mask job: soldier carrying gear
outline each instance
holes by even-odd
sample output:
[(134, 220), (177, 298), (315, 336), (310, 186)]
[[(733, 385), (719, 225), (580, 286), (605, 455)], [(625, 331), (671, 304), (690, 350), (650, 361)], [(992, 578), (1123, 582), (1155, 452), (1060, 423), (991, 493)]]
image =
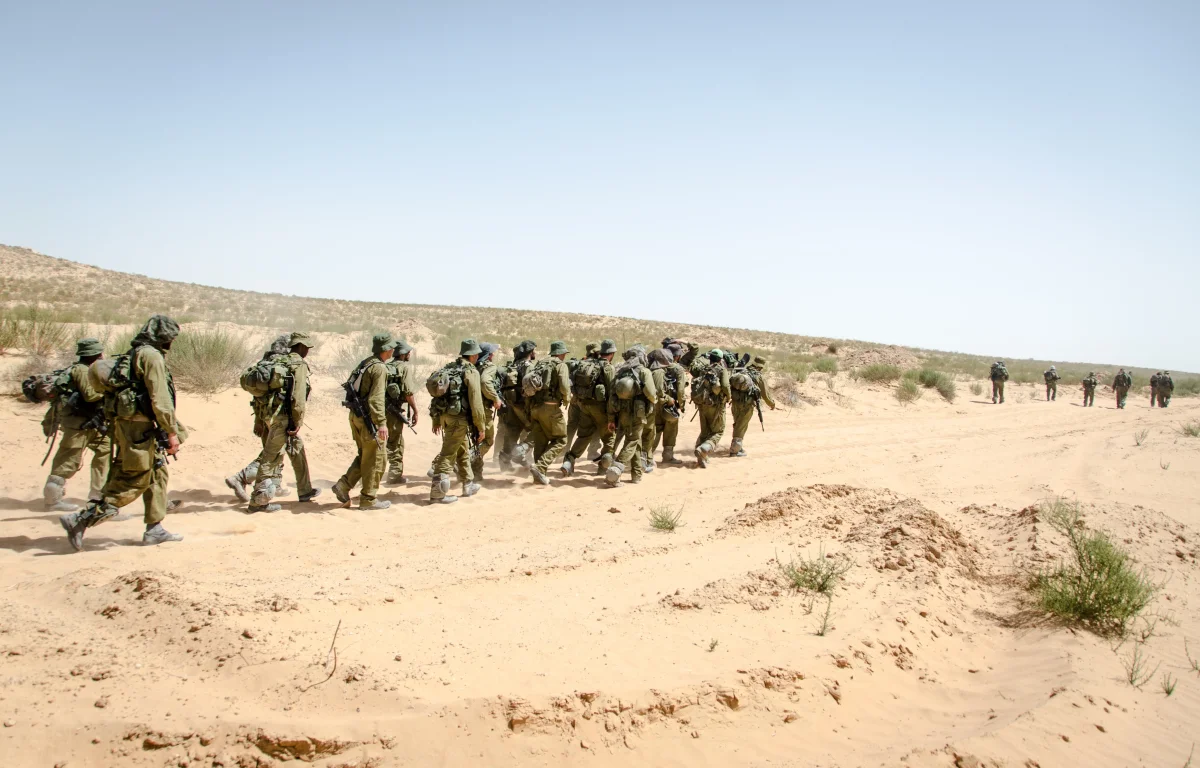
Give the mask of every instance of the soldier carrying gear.
[(1118, 409), (1124, 409), (1128, 393), (1132, 385), (1132, 377), (1122, 367), (1114, 378), (1112, 386), (1116, 394), (1116, 403)]
[(672, 353), (664, 348), (651, 350), (647, 356), (648, 366), (658, 398), (646, 419), (641, 442), (641, 455), (644, 471), (648, 473), (655, 471), (654, 450), (659, 437), (659, 423), (665, 424), (665, 416), (662, 412), (664, 408), (674, 405), (676, 392), (674, 386), (668, 394), (667, 374), (674, 362)]
[(531, 365), (536, 355), (536, 342), (526, 339), (513, 348), (513, 359), (497, 372), (501, 383), (500, 394), (502, 401), (497, 439), (497, 462), (503, 471), (512, 469), (514, 460), (528, 469), (532, 462), (532, 451), (525, 439), (529, 426), (529, 417), (520, 382), (525, 368)]
[(1172, 377), (1168, 371), (1163, 371), (1160, 377), (1158, 387), (1158, 403), (1159, 407), (1164, 408), (1168, 407), (1175, 387)]
[(607, 410), (610, 430), (616, 435), (613, 443), (624, 441), (619, 455), (608, 466), (605, 475), (606, 482), (611, 488), (620, 485), (622, 475), (627, 467), (631, 472), (632, 482), (640, 483), (644, 468), (642, 462), (642, 434), (648, 418), (653, 417), (652, 409), (659, 399), (645, 353), (635, 346), (624, 353), (624, 362), (615, 370), (612, 389), (608, 399)]
[(1153, 374), (1149, 379), (1150, 397), (1150, 407), (1153, 408), (1157, 401), (1159, 393), (1159, 387), (1162, 376), (1162, 371)]
[(111, 448), (110, 426), (103, 408), (103, 393), (92, 386), (88, 376), (89, 365), (103, 358), (103, 345), (96, 338), (83, 338), (76, 343), (76, 361), (56, 378), (55, 394), (43, 420), (43, 432), (50, 441), (59, 430), (62, 435), (51, 465), (51, 471), (43, 489), (45, 508), (63, 513), (79, 508), (63, 500), (66, 482), (80, 470), (85, 449), (92, 451), (88, 502), (99, 502), (101, 490), (109, 472)]
[(386, 363), (392, 358), (397, 342), (389, 332), (375, 334), (372, 340), (372, 355), (361, 361), (351, 373), (343, 387), (347, 393), (344, 405), (349, 408), (348, 421), (357, 450), (356, 457), (331, 490), (342, 506), (349, 507), (351, 490), (361, 481), (362, 485), (359, 497), (359, 509), (364, 510), (382, 510), (390, 507), (390, 501), (376, 499), (386, 463), (386, 446), (391, 433), (387, 425), (386, 396), (388, 373)]
[(145, 507), (143, 545), (153, 545), (182, 540), (182, 536), (169, 533), (161, 524), (168, 510), (167, 490), (169, 478), (167, 458), (178, 453), (187, 431), (176, 420), (174, 384), (164, 358), (181, 329), (175, 321), (163, 315), (153, 315), (133, 339), (130, 351), (121, 355), (102, 371), (98, 367), (109, 361), (97, 360), (89, 369), (89, 381), (106, 387), (105, 408), (112, 422), (113, 439), (116, 445), (115, 459), (97, 501), (91, 501), (83, 511), (59, 517), (73, 550), (81, 551), (85, 530), (116, 516), (120, 508), (141, 497)]
[(1084, 405), (1085, 407), (1094, 405), (1095, 394), (1095, 390), (1099, 383), (1094, 372), (1089, 372), (1088, 376), (1081, 381), (1084, 395)]
[(521, 382), (522, 391), (529, 403), (530, 435), (534, 448), (534, 465), (529, 468), (535, 482), (544, 485), (549, 485), (548, 468), (563, 452), (566, 446), (566, 424), (563, 408), (571, 402), (571, 376), (564, 359), (569, 351), (564, 341), (554, 341), (551, 345), (549, 358), (525, 367)]
[(600, 442), (600, 455), (597, 473), (603, 474), (612, 460), (614, 435), (609, 428), (609, 418), (607, 412), (609, 394), (612, 390), (615, 374), (612, 361), (617, 349), (615, 340), (605, 339), (597, 345), (593, 358), (581, 362), (572, 374), (571, 387), (571, 406), (578, 407), (580, 414), (576, 440), (566, 449), (561, 469), (564, 478), (572, 475), (576, 461), (587, 453), (588, 446), (595, 442)]
[(455, 470), (462, 485), (462, 497), (474, 496), (480, 489), (480, 485), (474, 482), (471, 457), (473, 446), (486, 431), (485, 410), (479, 371), (475, 367), (484, 351), (474, 339), (465, 339), (460, 343), (460, 356), (432, 374), (425, 384), (431, 396), (430, 413), (433, 434), (442, 436), (442, 444), (433, 466), (434, 474), (430, 492), (430, 502), (446, 504), (457, 502), (458, 498), (448, 494), (451, 487), (450, 472)]
[(501, 383), (494, 356), (500, 345), (484, 342), (479, 345), (482, 351), (475, 365), (480, 377), (481, 397), (484, 409), (485, 430), (479, 439), (472, 461), (472, 469), (476, 481), (483, 479), (484, 459), (496, 441), (496, 422), (495, 415), (502, 407), (503, 399), (500, 393)]
[(719, 349), (713, 349), (704, 357), (700, 357), (693, 361), (691, 369), (692, 378), (691, 393), (693, 403), (697, 405), (700, 422), (700, 431), (694, 451), (698, 468), (707, 468), (709, 456), (719, 444), (725, 429), (725, 406), (731, 399), (730, 373), (724, 364), (724, 353)]
[[(567, 439), (566, 444), (569, 449), (573, 445), (579, 426), (582, 414), (577, 398), (573, 397), (567, 409)], [(585, 347), (585, 357), (581, 360), (573, 358), (567, 361), (569, 373), (573, 382), (581, 363), (595, 359), (601, 342), (588, 342)]]
[(730, 457), (742, 457), (746, 455), (743, 442), (753, 416), (757, 412), (761, 423), (762, 415), (760, 401), (767, 403), (768, 407), (774, 410), (776, 405), (770, 393), (763, 376), (767, 363), (766, 359), (757, 355), (745, 368), (739, 369), (730, 376), (732, 403), (732, 412), (734, 421)]
[(1043, 373), (1046, 387), (1046, 395), (1047, 401), (1056, 400), (1057, 384), (1061, 377), (1057, 373), (1056, 368), (1053, 364), (1048, 370)]
[(679, 362), (687, 347), (681, 343), (676, 343), (672, 340), (664, 340), (663, 350), (673, 358), (664, 371), (664, 392), (660, 393), (660, 407), (656, 407), (656, 418), (654, 444), (651, 451), (651, 457), (661, 437), (663, 446), (662, 463), (676, 464), (683, 463), (674, 455), (678, 434), (680, 421), (686, 409), (686, 401), (688, 386), (687, 369)]
[(407, 427), (415, 433), (418, 417), (410, 360), (412, 349), (404, 340), (397, 340), (391, 359), (385, 363), (387, 370), (387, 385), (385, 393), (385, 405), (388, 435), (386, 443), (387, 470), (385, 484), (391, 486), (406, 485), (407, 479), (404, 475), (404, 428)]
[(1005, 383), (1009, 378), (1009, 374), (1003, 361), (998, 360), (991, 366), (989, 377), (992, 383), (992, 396), (993, 404), (997, 404), (997, 397), (1000, 404), (1004, 404), (1004, 395)]

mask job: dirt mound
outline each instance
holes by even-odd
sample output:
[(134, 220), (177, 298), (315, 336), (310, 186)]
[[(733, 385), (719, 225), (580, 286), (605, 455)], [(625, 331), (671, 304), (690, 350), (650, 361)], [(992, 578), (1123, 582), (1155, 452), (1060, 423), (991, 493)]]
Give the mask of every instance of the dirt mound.
[[(814, 516), (842, 511), (851, 512), (867, 512), (894, 506), (900, 499), (889, 490), (863, 489), (845, 485), (816, 484), (802, 488), (793, 487), (765, 496), (754, 502), (747, 503), (742, 511), (730, 517), (717, 529), (718, 533), (726, 533), (754, 527), (765, 523), (780, 522), (786, 526), (798, 522), (806, 525), (813, 522)], [(833, 529), (844, 521), (838, 514), (833, 515), (821, 521), (822, 527)]]
[(904, 369), (919, 367), (920, 361), (911, 351), (901, 347), (890, 345), (879, 347), (852, 350), (841, 356), (842, 364), (844, 368), (858, 368), (876, 364), (894, 365)]
[(727, 604), (749, 605), (755, 611), (766, 611), (775, 606), (793, 586), (778, 568), (750, 572), (741, 577), (714, 581), (701, 588), (684, 594), (681, 589), (659, 600), (660, 605), (683, 610), (695, 610)]

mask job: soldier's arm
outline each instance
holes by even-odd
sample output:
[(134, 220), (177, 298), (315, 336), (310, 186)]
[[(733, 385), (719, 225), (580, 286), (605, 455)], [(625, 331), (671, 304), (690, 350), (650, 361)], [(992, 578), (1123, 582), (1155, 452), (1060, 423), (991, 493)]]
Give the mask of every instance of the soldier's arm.
[(464, 382), (466, 387), (473, 425), (481, 435), (486, 428), (486, 422), (484, 418), (484, 406), (481, 395), (481, 385), (479, 373), (473, 366), (468, 366), (464, 371)]
[(91, 403), (99, 401), (103, 398), (103, 394), (92, 386), (89, 380), (88, 373), (88, 367), (81, 364), (72, 367), (70, 373), (70, 377), (74, 385), (78, 390), (85, 401)]
[(602, 376), (606, 393), (612, 393), (615, 381), (615, 367), (610, 363), (606, 361), (602, 363)]
[(480, 374), (482, 398), (487, 401), (487, 404), (494, 404), (499, 402), (501, 398), (495, 385), (495, 366), (486, 366), (484, 371), (487, 375)]
[(568, 367), (565, 362), (561, 361), (557, 364), (559, 390), (559, 394), (564, 405), (569, 404), (571, 399), (570, 380), (570, 373)]
[(385, 365), (371, 365), (365, 375), (368, 385), (366, 396), (368, 411), (372, 421), (377, 428), (386, 427), (386, 398), (387, 370)]
[[(643, 389), (643, 395), (651, 405), (655, 405), (658, 401), (659, 397), (659, 387), (656, 386), (654, 373), (645, 368), (641, 368), (641, 374)], [(661, 381), (661, 371), (659, 375)]]
[(306, 407), (306, 397), (308, 386), (309, 369), (306, 363), (302, 362), (293, 370), (293, 378), (291, 404), (292, 430), (299, 430), (303, 423)]
[(158, 350), (148, 347), (143, 347), (141, 352), (136, 355), (139, 373), (148, 393), (151, 407), (159, 427), (169, 435), (176, 435), (180, 431), (176, 420), (175, 409), (168, 383), (165, 360)]
[(417, 406), (415, 400), (412, 379), (413, 374), (411, 365), (405, 364), (400, 367), (399, 385), (402, 395), (409, 406), (413, 426), (416, 426), (417, 416)]
[(776, 404), (771, 395), (766, 380), (765, 376), (760, 375), (758, 378), (758, 386), (761, 394), (761, 398), (772, 410), (776, 408)]
[(732, 399), (732, 393), (730, 379), (730, 372), (728, 368), (721, 366), (720, 377), (720, 384), (723, 396), (728, 399)]

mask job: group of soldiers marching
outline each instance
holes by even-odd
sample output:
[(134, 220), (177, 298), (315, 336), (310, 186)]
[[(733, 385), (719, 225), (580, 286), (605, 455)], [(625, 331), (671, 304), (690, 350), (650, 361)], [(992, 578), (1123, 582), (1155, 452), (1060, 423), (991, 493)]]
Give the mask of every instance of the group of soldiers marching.
[[(1174, 388), (1174, 383), (1169, 372), (1155, 373), (1150, 379), (1150, 406), (1168, 407)], [(1005, 384), (1009, 378), (1009, 374), (1003, 361), (997, 361), (991, 366), (989, 377), (992, 383), (992, 403), (1004, 403)], [(1115, 394), (1117, 409), (1125, 409), (1128, 394), (1133, 385), (1132, 375), (1121, 367), (1111, 383), (1111, 388)], [(1100, 382), (1093, 370), (1081, 382), (1083, 393), (1084, 406), (1094, 406), (1095, 392)], [(1062, 379), (1057, 372), (1056, 366), (1052, 365), (1043, 374), (1046, 387), (1046, 401), (1056, 400), (1058, 382)]]

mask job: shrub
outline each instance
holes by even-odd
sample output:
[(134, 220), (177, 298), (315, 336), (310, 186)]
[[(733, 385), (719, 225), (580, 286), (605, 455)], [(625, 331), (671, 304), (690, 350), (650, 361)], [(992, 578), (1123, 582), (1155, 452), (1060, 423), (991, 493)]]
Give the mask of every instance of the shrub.
[(74, 340), (71, 332), (71, 328), (53, 319), (49, 315), (34, 308), (28, 308), (21, 313), (7, 317), (0, 331), (0, 335), (6, 337), (7, 344), (0, 344), (0, 348), (21, 348), (34, 358), (52, 358), (71, 352), (69, 348)]
[(1143, 572), (1134, 571), (1128, 554), (1103, 531), (1085, 529), (1078, 504), (1056, 499), (1043, 505), (1046, 521), (1054, 529), (1068, 538), (1070, 559), (1054, 568), (1039, 573), (1032, 582), (1042, 609), (1057, 616), (1084, 623), (1100, 634), (1125, 635), (1130, 622), (1144, 610), (1154, 597), (1158, 589)]
[(835, 343), (829, 343), (826, 348), (826, 352), (831, 355), (835, 355), (838, 353), (839, 349), (838, 345)]
[(14, 318), (5, 316), (0, 318), (0, 354), (4, 354), (7, 351), (16, 347), (19, 339), (19, 328), (18, 321)]
[(815, 557), (793, 560), (787, 564), (780, 564), (783, 574), (796, 588), (824, 594), (830, 593), (845, 574), (853, 567), (854, 563), (845, 555), (826, 556), (823, 544)]
[(981, 382), (976, 381), (971, 383), (969, 388), (972, 395), (977, 396), (981, 396), (985, 390)]
[(1183, 422), (1180, 426), (1180, 431), (1183, 436), (1192, 437), (1200, 437), (1200, 421)]
[(935, 386), (939, 394), (948, 402), (954, 402), (957, 394), (956, 383), (950, 376), (942, 375)]
[(805, 383), (812, 369), (806, 363), (788, 361), (780, 363), (776, 366), (776, 370), (781, 374), (786, 375), (794, 379), (797, 384), (801, 384)]
[(1149, 433), (1149, 429), (1142, 429), (1134, 432), (1135, 445), (1139, 447), (1143, 444)]
[(878, 383), (885, 383), (895, 381), (901, 377), (901, 372), (898, 366), (878, 363), (875, 363), (856, 370), (856, 376), (869, 382)]
[(671, 532), (684, 525), (681, 521), (683, 510), (682, 506), (677, 510), (667, 506), (653, 506), (650, 511), (649, 520), (651, 527), (657, 530), (665, 532)]
[(820, 358), (815, 362), (814, 367), (816, 371), (832, 375), (836, 374), (838, 370), (838, 360), (834, 357), (825, 356)]
[(1200, 395), (1200, 378), (1194, 377), (1191, 377), (1177, 381), (1173, 394), (1177, 396), (1193, 396)]
[(174, 342), (167, 356), (167, 360), (173, 375), (183, 389), (209, 397), (235, 384), (240, 373), (257, 356), (242, 337), (223, 330), (182, 332)]
[(920, 399), (923, 394), (922, 390), (913, 379), (907, 377), (902, 380), (895, 390), (895, 398), (904, 405)]

